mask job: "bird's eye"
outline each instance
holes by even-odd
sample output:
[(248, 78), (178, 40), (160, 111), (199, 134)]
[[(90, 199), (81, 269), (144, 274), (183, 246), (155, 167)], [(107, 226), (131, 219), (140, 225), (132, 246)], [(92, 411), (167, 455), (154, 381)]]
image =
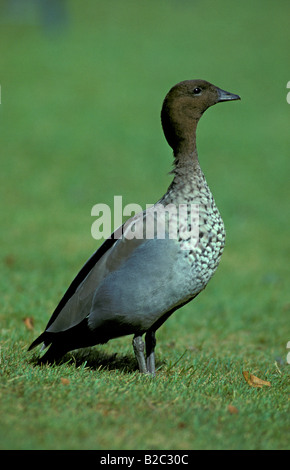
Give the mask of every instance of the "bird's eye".
[(194, 87), (193, 93), (194, 95), (198, 95), (201, 94), (201, 90), (202, 92), (201, 88), (197, 87), (195, 89)]

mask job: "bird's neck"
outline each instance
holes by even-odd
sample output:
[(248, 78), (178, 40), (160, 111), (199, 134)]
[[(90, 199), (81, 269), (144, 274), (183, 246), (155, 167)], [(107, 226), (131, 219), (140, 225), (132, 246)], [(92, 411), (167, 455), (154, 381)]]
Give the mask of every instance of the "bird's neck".
[(179, 153), (175, 155), (174, 166), (171, 172), (174, 176), (173, 180), (169, 186), (166, 199), (166, 203), (179, 201), (180, 204), (191, 199), (198, 200), (198, 197), (200, 189), (206, 183), (204, 175), (200, 166), (196, 149), (193, 152)]
[(190, 130), (192, 131), (183, 137), (185, 138), (179, 140), (177, 146), (173, 149), (174, 153), (174, 167), (172, 172), (177, 179), (181, 178), (185, 181), (192, 178), (195, 173), (200, 169), (197, 150), (196, 145), (196, 127)]
[(186, 186), (190, 185), (191, 187), (194, 185), (194, 181), (201, 171), (199, 164), (196, 143), (196, 128), (201, 115), (197, 113), (194, 117), (191, 112), (186, 114), (183, 108), (181, 111), (178, 106), (167, 109), (167, 103), (166, 100), (161, 113), (163, 130), (166, 138), (170, 146), (172, 147), (174, 156), (174, 167), (172, 171), (174, 178), (171, 187), (176, 189), (182, 185)]

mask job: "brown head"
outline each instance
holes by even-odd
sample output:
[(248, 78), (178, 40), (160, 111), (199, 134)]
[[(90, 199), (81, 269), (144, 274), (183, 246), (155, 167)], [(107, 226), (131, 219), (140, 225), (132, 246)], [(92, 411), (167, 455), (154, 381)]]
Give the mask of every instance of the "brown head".
[(195, 149), (195, 134), (198, 121), (206, 109), (215, 104), (223, 101), (236, 100), (241, 98), (239, 96), (225, 91), (204, 80), (187, 80), (179, 83), (172, 88), (166, 96), (163, 105), (161, 113), (161, 119), (164, 133), (168, 143), (173, 149), (175, 155), (182, 153), (192, 153)]

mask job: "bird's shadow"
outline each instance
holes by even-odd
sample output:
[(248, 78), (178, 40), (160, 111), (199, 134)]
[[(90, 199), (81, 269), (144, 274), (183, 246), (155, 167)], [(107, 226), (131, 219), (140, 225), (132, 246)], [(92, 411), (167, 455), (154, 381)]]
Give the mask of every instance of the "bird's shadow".
[[(64, 355), (63, 357), (58, 360), (54, 361), (53, 365), (60, 366), (64, 364), (71, 364), (76, 368), (85, 367), (95, 371), (106, 370), (110, 371), (117, 370), (128, 374), (135, 373), (139, 370), (136, 358), (132, 355), (116, 353), (109, 353), (93, 348), (86, 348), (73, 351)], [(30, 361), (35, 366), (40, 366), (45, 364), (39, 357), (33, 356)], [(163, 363), (159, 363), (155, 366), (160, 367)], [(45, 363), (48, 364), (52, 364), (52, 363)]]
[[(126, 373), (132, 373), (138, 370), (138, 365), (137, 365), (135, 357), (131, 355), (116, 353), (109, 353), (96, 349), (88, 350), (78, 350), (70, 353), (70, 361), (74, 364), (76, 368), (85, 366), (93, 370), (119, 370)], [(65, 356), (68, 358), (68, 355)]]

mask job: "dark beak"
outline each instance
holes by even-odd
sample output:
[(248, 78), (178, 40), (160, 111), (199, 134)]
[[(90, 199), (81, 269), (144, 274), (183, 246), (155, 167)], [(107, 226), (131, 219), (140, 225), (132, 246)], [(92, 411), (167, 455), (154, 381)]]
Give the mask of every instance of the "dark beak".
[(232, 100), (237, 100), (241, 99), (240, 96), (237, 95), (226, 91), (219, 88), (217, 88), (218, 96), (218, 102), (220, 102)]

